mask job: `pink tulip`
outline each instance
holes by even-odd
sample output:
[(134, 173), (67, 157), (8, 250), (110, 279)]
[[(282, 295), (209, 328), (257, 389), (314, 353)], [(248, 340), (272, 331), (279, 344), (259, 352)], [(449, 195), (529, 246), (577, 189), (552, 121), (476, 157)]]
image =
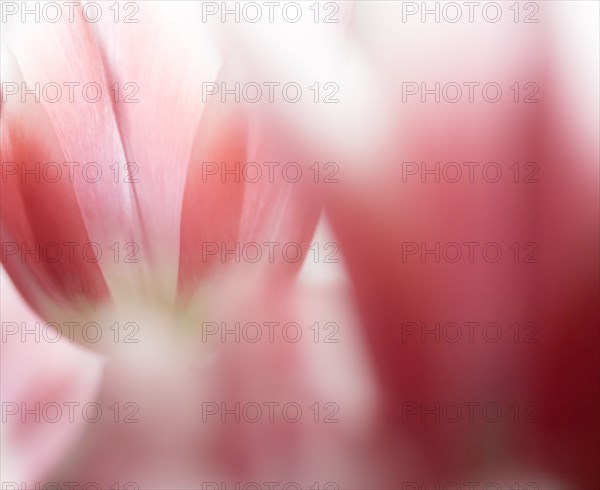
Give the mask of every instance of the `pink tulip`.
[[(156, 444), (164, 444), (159, 428), (174, 428), (198, 437), (187, 425), (192, 416), (167, 416), (150, 408), (169, 400), (166, 390), (172, 383), (172, 400), (188, 400), (190, 376), (172, 377), (204, 365), (211, 350), (201, 340), (201, 318), (220, 318), (236, 302), (235, 297), (261, 287), (266, 280), (284, 289), (302, 263), (264, 256), (255, 263), (243, 265), (229, 251), (248, 243), (276, 242), (279, 249), (288, 242), (307, 249), (319, 214), (318, 204), (303, 200), (304, 186), (284, 183), (253, 184), (204, 178), (205, 162), (271, 160), (281, 155), (284, 143), (270, 140), (268, 113), (250, 123), (246, 110), (235, 104), (204, 103), (201, 84), (214, 81), (228, 70), (206, 31), (195, 25), (200, 6), (183, 3), (177, 5), (149, 4), (139, 11), (139, 24), (89, 23), (82, 19), (79, 5), (71, 22), (65, 5), (59, 23), (25, 22), (15, 15), (2, 28), (2, 263), (31, 310), (26, 315), (7, 298), (5, 319), (34, 329), (34, 324), (78, 322), (71, 336), (65, 330), (59, 343), (49, 343), (45, 336), (54, 336), (54, 329), (44, 330), (43, 340), (23, 339), (20, 332), (5, 332), (10, 342), (3, 343), (3, 401), (10, 404), (71, 401), (83, 404), (96, 400), (96, 379), (83, 390), (74, 384), (73, 363), (97, 365), (93, 356), (74, 349), (73, 340), (117, 359), (109, 362), (104, 378), (112, 381), (112, 361), (122, 367), (119, 377), (132, 383), (109, 385), (98, 394), (99, 403), (116, 404), (122, 389), (135, 400), (136, 375), (158, 372), (154, 384), (140, 386), (139, 404), (148, 407), (146, 421), (129, 434), (122, 425), (114, 440), (156, 433)], [(83, 458), (82, 445), (73, 445), (74, 438), (81, 437), (80, 424), (23, 426), (17, 415), (6, 432), (8, 450), (17, 457), (15, 474), (29, 485), (65, 472), (67, 480), (79, 471), (83, 476), (91, 468), (70, 458), (72, 450)], [(57, 102), (12, 93), (36, 86), (61, 86), (66, 95)], [(75, 170), (56, 180), (26, 172), (51, 162), (70, 162)], [(123, 326), (136, 321), (135, 343), (115, 342), (110, 325)], [(107, 487), (120, 473), (118, 467), (93, 462)], [(89, 340), (80, 326), (90, 322), (100, 323), (102, 341)], [(84, 447), (113, 432), (97, 425), (83, 438)], [(148, 472), (144, 489), (156, 484), (169, 468), (158, 468), (158, 473)], [(102, 172), (97, 180), (80, 170), (91, 161)], [(58, 386), (43, 387), (41, 372)], [(94, 85), (88, 96), (79, 91), (87, 84)], [(68, 86), (77, 88), (73, 101), (67, 95)], [(103, 95), (94, 103), (94, 86)], [(93, 243), (91, 256), (81, 251)], [(174, 437), (181, 450), (190, 448)], [(142, 44), (147, 54), (135, 55)], [(192, 466), (177, 464), (178, 471)]]
[[(598, 8), (505, 3), (502, 22), (426, 22), (409, 9), (425, 7), (423, 2), (357, 2), (316, 4), (305, 23), (206, 22), (206, 2), (134, 2), (136, 23), (114, 21), (121, 4), (97, 22), (85, 22), (78, 4), (72, 21), (65, 5), (59, 22), (23, 22), (16, 14), (2, 25), (1, 161), (2, 293), (2, 473), (27, 488), (47, 482), (76, 482), (84, 488), (183, 488), (440, 489), (473, 488), (565, 489), (598, 487), (598, 310), (598, 78), (572, 59), (577, 50), (559, 26), (577, 26), (567, 11), (591, 19)], [(294, 81), (310, 95), (297, 103), (223, 103), (220, 97), (207, 97), (204, 88), (258, 80)], [(305, 178), (296, 183), (231, 177), (235, 163), (296, 161)], [(37, 420), (18, 411), (38, 403), (102, 406), (104, 415), (91, 423), (77, 411), (76, 422)], [(240, 246), (293, 243), (305, 252), (297, 261), (264, 252), (256, 261), (240, 255)], [(74, 178), (32, 178), (36, 162), (75, 162)], [(40, 102), (19, 92), (36, 85), (63, 88), (63, 98), (52, 102), (43, 88)], [(334, 245), (335, 264), (329, 265), (313, 242), (323, 235)], [(72, 334), (49, 343), (50, 324), (77, 323)], [(90, 161), (102, 172), (96, 182), (80, 169)], [(338, 23), (317, 22), (333, 4)], [(89, 324), (97, 324), (102, 338), (90, 340)], [(332, 184), (322, 177), (327, 168), (337, 169)], [(49, 255), (48, 244), (59, 244), (60, 256)], [(73, 102), (66, 96), (69, 85), (76, 88)], [(597, 42), (597, 20), (589, 24)], [(105, 95), (90, 103), (95, 90)]]
[[(400, 468), (392, 480), (426, 482), (431, 489), (437, 481), (502, 481), (506, 477), (519, 481), (525, 474), (541, 488), (595, 488), (598, 484), (598, 245), (598, 109), (586, 111), (573, 103), (574, 93), (598, 104), (597, 81), (560, 73), (567, 61), (553, 44), (565, 41), (551, 26), (562, 11), (543, 6), (539, 24), (475, 24), (461, 27), (448, 23), (396, 25), (400, 12), (393, 16), (387, 6), (378, 13), (373, 7), (359, 31), (391, 108), (385, 141), (367, 162), (354, 162), (357, 170), (323, 199), (347, 262), (362, 315), (365, 337), (382, 391), (382, 442), (399, 458), (406, 458), (406, 445), (397, 445), (401, 436), (409, 439), (412, 471)], [(472, 423), (435, 422), (436, 407), (449, 407), (448, 418), (456, 417), (456, 404), (467, 414), (469, 403), (480, 416)], [(463, 85), (461, 102), (448, 102), (456, 97), (455, 87), (435, 92), (435, 83), (470, 82), (476, 102), (469, 103), (467, 85)], [(494, 104), (482, 98), (480, 88), (490, 81), (503, 88), (504, 96)], [(504, 414), (495, 424), (484, 421), (479, 411), (487, 402), (504, 409)], [(488, 321), (501, 326), (485, 332), (482, 328)], [(526, 82), (532, 98), (524, 104)], [(506, 416), (520, 409), (520, 418)], [(516, 85), (521, 89), (516, 103)], [(495, 256), (499, 246), (504, 256)]]
[[(66, 6), (60, 23), (19, 22), (20, 17), (10, 18), (4, 38), (7, 70), (2, 111), (3, 150), (2, 213), (4, 237), (3, 262), (26, 300), (43, 316), (54, 316), (60, 308), (86, 315), (95, 309), (127, 307), (128, 302), (161, 299), (171, 308), (179, 297), (188, 298), (215, 273), (212, 262), (236, 262), (235, 243), (290, 242), (307, 245), (318, 217), (318, 205), (297, 202), (304, 190), (302, 185), (236, 183), (233, 176), (222, 182), (219, 175), (208, 180), (205, 162), (269, 160), (281, 154), (281, 144), (270, 140), (267, 115), (250, 128), (247, 112), (237, 104), (203, 103), (202, 83), (211, 82), (229, 70), (205, 30), (195, 26), (193, 16), (199, 13), (198, 6), (183, 3), (180, 10), (155, 3), (140, 10), (138, 24), (84, 22), (78, 9), (71, 23)], [(42, 96), (39, 104), (31, 97), (5, 92), (24, 83), (30, 86), (60, 85), (66, 94), (55, 103)], [(75, 162), (72, 175), (65, 169), (57, 183), (29, 172), (37, 162)], [(96, 103), (80, 89), (92, 83), (103, 96)], [(139, 45), (142, 38), (151, 56), (126, 56)], [(302, 262), (286, 262), (279, 257), (274, 262), (295, 272)], [(91, 161), (101, 177), (81, 171)], [(162, 20), (172, 14), (183, 24), (175, 26)], [(66, 93), (69, 84), (79, 89), (71, 101)], [(135, 96), (128, 97), (116, 92), (128, 85)], [(60, 251), (43, 249), (48, 242), (60, 244)], [(266, 253), (253, 270), (270, 263)]]

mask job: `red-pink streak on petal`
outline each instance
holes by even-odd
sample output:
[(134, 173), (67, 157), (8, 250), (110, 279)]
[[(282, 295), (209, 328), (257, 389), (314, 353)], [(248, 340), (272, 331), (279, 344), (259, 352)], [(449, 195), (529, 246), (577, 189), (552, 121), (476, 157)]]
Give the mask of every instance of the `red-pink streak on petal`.
[(87, 260), (81, 249), (90, 242), (73, 185), (66, 179), (46, 179), (34, 170), (36, 165), (40, 168), (48, 162), (65, 161), (57, 137), (43, 108), (34, 102), (23, 104), (15, 103), (4, 104), (0, 121), (2, 173), (0, 208), (2, 231), (3, 263), (27, 301), (43, 316), (51, 301), (64, 305), (72, 301), (87, 300), (96, 302), (106, 298), (108, 291), (99, 265), (93, 260)]
[[(124, 175), (125, 154), (113, 111), (111, 99), (114, 95), (110, 88), (102, 62), (101, 53), (91, 28), (91, 23), (84, 21), (80, 6), (75, 6), (72, 23), (66, 6), (59, 6), (62, 15), (58, 22), (20, 22), (21, 16), (13, 16), (5, 27), (4, 41), (13, 54), (25, 81), (30, 89), (38, 85), (41, 89), (40, 102), (57, 137), (57, 142), (62, 152), (62, 162), (75, 162), (77, 166), (73, 176), (73, 186), (90, 239), (100, 244), (105, 252), (115, 240), (139, 240), (139, 226), (130, 185)], [(56, 101), (49, 102), (45, 89), (51, 85), (60, 86), (61, 94)], [(93, 161), (100, 169), (100, 177), (96, 179), (94, 169), (88, 175), (81, 169)], [(38, 155), (42, 162), (49, 162), (49, 155)], [(115, 165), (119, 167), (118, 179), (115, 183)]]

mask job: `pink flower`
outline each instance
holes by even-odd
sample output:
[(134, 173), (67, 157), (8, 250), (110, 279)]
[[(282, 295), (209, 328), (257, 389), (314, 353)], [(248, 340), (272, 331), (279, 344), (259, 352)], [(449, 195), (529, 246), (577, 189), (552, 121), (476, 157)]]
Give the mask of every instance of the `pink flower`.
[[(539, 8), (539, 23), (520, 22), (530, 3), (505, 8), (502, 22), (429, 22), (406, 14), (420, 2), (321, 4), (312, 7), (308, 23), (236, 22), (216, 27), (200, 20), (206, 4), (153, 2), (136, 7), (136, 23), (83, 21), (79, 5), (72, 22), (65, 6), (59, 23), (8, 21), (2, 37), (2, 224), (3, 298), (2, 365), (3, 402), (2, 471), (28, 488), (44, 481), (95, 483), (90, 488), (403, 488), (593, 488), (598, 486), (598, 247), (598, 83), (571, 59), (578, 49), (557, 25), (576, 26), (563, 6)], [(297, 103), (226, 103), (205, 93), (233, 80), (252, 85), (256, 81), (292, 81), (309, 95)], [(307, 180), (238, 178), (237, 163), (294, 161)], [(35, 421), (23, 408), (66, 405), (101, 407), (104, 414), (91, 423), (78, 407), (75, 422)], [(36, 163), (70, 162), (74, 176), (32, 178)], [(320, 237), (326, 237), (342, 261), (326, 269)], [(44, 322), (76, 326), (57, 342)], [(312, 18), (333, 6), (339, 22), (328, 25)], [(20, 93), (38, 83), (44, 96), (40, 103)], [(292, 261), (279, 251), (290, 243), (304, 252)], [(331, 186), (321, 172), (329, 168), (337, 172)], [(101, 169), (96, 180), (81, 169)], [(64, 91), (58, 101), (51, 100), (57, 85)], [(584, 18), (598, 8), (575, 9)], [(586, 111), (579, 94), (595, 108)]]
[[(239, 263), (239, 249), (246, 244), (277, 241), (279, 247), (289, 242), (305, 247), (312, 236), (319, 212), (318, 205), (297, 200), (305, 191), (302, 185), (289, 185), (285, 182), (251, 184), (223, 172), (214, 176), (210, 164), (276, 159), (281, 155), (284, 141), (272, 141), (267, 113), (250, 122), (247, 110), (238, 104), (222, 104), (217, 98), (203, 103), (203, 84), (215, 81), (229, 70), (206, 30), (194, 25), (200, 6), (183, 4), (180, 10), (154, 3), (140, 10), (136, 24), (84, 21), (78, 7), (71, 23), (65, 6), (60, 23), (20, 22), (19, 16), (10, 19), (3, 39), (5, 64), (2, 138), (3, 179), (2, 183), (3, 263), (28, 303), (42, 316), (53, 316), (62, 308), (88, 314), (102, 308), (159, 298), (172, 309), (178, 296), (189, 297), (211, 278), (219, 277), (213, 263)], [(302, 262), (284, 261), (279, 254), (262, 254), (253, 269), (275, 262), (271, 270), (288, 269), (295, 273)], [(24, 92), (37, 86), (43, 95), (51, 86), (65, 92), (56, 102), (44, 94), (40, 103)], [(49, 162), (58, 162), (61, 178), (55, 180)], [(146, 43), (143, 53), (136, 54), (141, 42)], [(58, 244), (58, 250), (46, 248), (47, 243)]]
[[(415, 462), (410, 472), (400, 469), (390, 481), (424, 481), (432, 489), (437, 481), (494, 481), (531, 479), (540, 488), (593, 488), (598, 485), (598, 311), (598, 112), (579, 105), (579, 97), (598, 103), (597, 73), (586, 78), (571, 65), (572, 52), (553, 46), (571, 40), (550, 21), (564, 14), (564, 7), (545, 7), (537, 25), (475, 23), (460, 30), (450, 23), (410, 24), (394, 30), (399, 14), (373, 12), (357, 35), (364, 40), (361, 48), (370, 53), (379, 87), (387, 96), (386, 134), (368, 162), (354, 161), (356, 172), (325, 196), (326, 211), (346, 259), (363, 321), (364, 333), (382, 392), (381, 440), (397, 458)], [(493, 424), (477, 416), (485, 405), (505, 411)], [(464, 418), (471, 409), (477, 419), (471, 424), (456, 422), (457, 406)], [(502, 97), (490, 93), (494, 85), (504, 90)], [(448, 102), (457, 97), (456, 85), (462, 92), (461, 102)], [(489, 83), (490, 96), (480, 90)], [(469, 83), (475, 102), (469, 103)], [(431, 422), (440, 415), (443, 423)], [(397, 444), (403, 436), (409, 443)]]
[[(18, 407), (18, 414), (6, 413), (7, 474), (33, 485), (55, 475), (100, 474), (103, 488), (122, 476), (118, 462), (107, 466), (94, 457), (89, 467), (78, 439), (93, 453), (103, 437), (128, 440), (139, 449), (148, 435), (160, 447), (170, 437), (184, 453), (191, 447), (172, 434), (201, 436), (189, 428), (198, 397), (189, 393), (190, 365), (203, 370), (212, 349), (201, 339), (203, 322), (234, 312), (239, 296), (259, 297), (266, 284), (284, 291), (303, 261), (285, 259), (280, 250), (288, 243), (306, 251), (319, 216), (319, 203), (302, 198), (306, 186), (282, 181), (251, 183), (208, 173), (206, 162), (223, 163), (277, 160), (285, 150), (284, 140), (273, 140), (268, 114), (251, 115), (239, 105), (203, 101), (203, 83), (214, 82), (229, 70), (206, 30), (195, 25), (200, 6), (184, 3), (177, 6), (155, 3), (140, 8), (138, 24), (84, 22), (78, 5), (72, 21), (64, 5), (60, 22), (24, 22), (16, 15), (2, 29), (2, 262), (12, 281), (3, 284), (3, 318), (3, 407)], [(116, 403), (146, 406), (146, 419), (128, 433), (126, 424), (116, 431), (84, 423), (30, 423), (34, 416), (21, 415), (21, 408), (73, 403), (80, 407), (98, 401), (105, 411)], [(141, 452), (146, 481), (132, 462), (131, 472), (138, 486), (149, 488), (166, 475), (189, 471), (189, 460), (148, 471), (148, 454)], [(75, 341), (117, 359), (107, 363), (101, 384), (97, 375), (105, 362), (70, 345)], [(248, 244), (262, 244), (261, 259), (239, 263), (240, 248)], [(161, 413), (159, 409), (178, 400), (189, 404), (187, 415)], [(13, 283), (32, 310), (14, 305)], [(57, 87), (64, 92), (57, 102), (44, 92)], [(24, 328), (37, 328), (37, 338), (23, 337)], [(121, 368), (118, 381), (111, 377), (113, 361)], [(40, 99), (22, 93), (37, 88), (44, 94)], [(59, 166), (60, 179), (43, 173)], [(90, 339), (84, 326), (99, 325)], [(80, 455), (81, 463), (71, 458), (71, 450)], [(59, 333), (47, 327), (48, 323), (59, 325)], [(278, 253), (265, 252), (264, 242)], [(122, 337), (134, 333), (132, 344)]]

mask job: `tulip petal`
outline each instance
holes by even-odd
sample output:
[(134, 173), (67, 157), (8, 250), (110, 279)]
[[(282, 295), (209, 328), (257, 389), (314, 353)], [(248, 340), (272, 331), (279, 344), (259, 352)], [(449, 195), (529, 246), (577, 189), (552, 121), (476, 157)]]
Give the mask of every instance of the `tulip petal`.
[[(280, 175), (282, 167), (294, 159), (289, 147), (283, 143), (275, 144), (278, 140), (274, 122), (264, 114), (262, 119), (247, 121), (245, 113), (232, 104), (226, 105), (214, 99), (208, 106), (194, 149), (185, 191), (181, 225), (181, 249), (179, 275), (179, 286), (181, 290), (193, 291), (199, 280), (219, 271), (218, 265), (241, 263), (255, 271), (266, 270), (274, 277), (279, 274), (293, 276), (299, 269), (308, 252), (309, 242), (315, 230), (320, 210), (318, 202), (311, 199), (305, 176), (300, 183), (287, 180)], [(250, 162), (259, 173), (245, 173)], [(296, 164), (300, 172), (307, 170)]]
[(128, 161), (134, 162), (139, 169), (138, 181), (133, 184), (143, 226), (145, 241), (141, 244), (150, 263), (159, 264), (165, 275), (160, 281), (171, 296), (175, 293), (180, 234), (180, 221), (185, 183), (192, 147), (203, 112), (203, 83), (213, 81), (219, 68), (219, 57), (200, 19), (200, 4), (196, 2), (145, 2), (137, 5), (136, 12), (116, 22), (109, 18), (103, 19), (94, 26), (101, 46), (108, 73), (109, 85), (121, 87), (121, 101), (114, 106)]
[[(35, 90), (39, 95), (36, 102), (43, 107), (54, 131), (65, 162), (72, 162), (76, 165), (72, 180), (81, 212), (91, 240), (101, 244), (104, 252), (109, 254), (108, 247), (114, 240), (139, 239), (138, 222), (130, 184), (121, 176), (115, 183), (114, 166), (121, 168), (125, 165), (125, 157), (112, 107), (111, 93), (103, 67), (101, 53), (94, 37), (90, 22), (84, 20), (80, 5), (75, 5), (71, 14), (66, 5), (57, 6), (62, 16), (58, 22), (28, 22), (20, 16), (10, 16), (3, 33), (3, 40), (14, 56), (29, 90)], [(42, 161), (47, 161), (47, 156), (41, 154)], [(27, 100), (33, 100), (31, 93)]]
[[(41, 105), (31, 101), (24, 103), (12, 101), (3, 104), (0, 124), (2, 171), (0, 215), (2, 219), (2, 261), (17, 286), (30, 304), (41, 315), (47, 314), (53, 303), (75, 306), (81, 300), (96, 302), (106, 297), (108, 292), (104, 278), (97, 262), (87, 257), (83, 251), (90, 242), (73, 186), (67, 179), (57, 177), (49, 170), (47, 174), (42, 170), (48, 162), (64, 162), (65, 159), (56, 134), (48, 116)], [(13, 79), (22, 82), (19, 71), (13, 66)], [(4, 51), (4, 63), (10, 54)]]

